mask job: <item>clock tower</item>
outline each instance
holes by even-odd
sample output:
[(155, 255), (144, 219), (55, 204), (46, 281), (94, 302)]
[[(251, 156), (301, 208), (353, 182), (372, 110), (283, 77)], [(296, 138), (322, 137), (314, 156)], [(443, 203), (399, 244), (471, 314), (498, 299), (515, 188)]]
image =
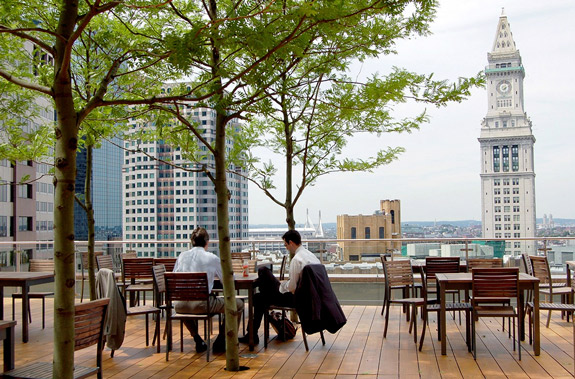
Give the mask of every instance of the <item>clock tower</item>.
[(532, 124), (524, 109), (523, 81), (525, 73), (520, 54), (516, 47), (507, 18), (503, 13), (499, 19), (495, 38), (492, 49), (488, 56), (488, 65), (485, 70), (488, 100), (487, 114), (481, 124), (480, 142), (481, 152), (482, 224), (484, 238), (501, 239), (505, 244), (505, 254), (517, 256), (523, 253), (536, 254), (536, 242), (531, 240), (516, 240), (520, 238), (535, 237), (535, 181), (533, 147), (535, 140), (531, 128)]

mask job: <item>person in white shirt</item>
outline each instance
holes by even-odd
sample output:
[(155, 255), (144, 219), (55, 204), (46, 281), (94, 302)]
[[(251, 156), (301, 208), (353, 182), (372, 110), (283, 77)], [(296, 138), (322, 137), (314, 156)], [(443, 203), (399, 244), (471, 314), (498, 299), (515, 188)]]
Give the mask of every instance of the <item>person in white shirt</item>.
[[(308, 250), (302, 246), (300, 233), (295, 230), (288, 230), (282, 237), (285, 246), (289, 253), (293, 254), (289, 268), (289, 279), (280, 283), (271, 270), (267, 267), (263, 267), (258, 270), (258, 283), (259, 293), (255, 294), (253, 298), (254, 304), (254, 342), (259, 344), (258, 330), (264, 315), (270, 305), (285, 306), (295, 307), (295, 298), (294, 294), (301, 276), (303, 268), (307, 265), (314, 264), (321, 264), (318, 258)], [(249, 335), (247, 334), (238, 340), (243, 343), (248, 343), (249, 339)]]
[[(222, 272), (220, 260), (215, 254), (206, 251), (209, 241), (209, 235), (205, 229), (198, 227), (193, 231), (191, 236), (193, 248), (180, 254), (174, 267), (173, 272), (206, 272), (210, 292), (212, 291), (215, 277), (222, 278)], [(206, 305), (205, 301), (179, 301), (175, 303), (175, 311), (178, 313), (197, 314), (214, 313), (225, 313), (225, 308), (224, 299), (221, 297), (212, 297), (210, 300), (210, 310), (206, 309)], [(185, 320), (184, 323), (193, 337), (196, 344), (196, 352), (204, 352), (208, 347), (198, 333), (197, 322), (192, 320)], [(225, 352), (225, 334), (223, 331), (223, 321), (220, 327), (220, 333), (214, 342), (213, 347), (214, 353)], [(236, 303), (238, 312), (243, 312), (244, 304), (241, 299), (236, 299)]]

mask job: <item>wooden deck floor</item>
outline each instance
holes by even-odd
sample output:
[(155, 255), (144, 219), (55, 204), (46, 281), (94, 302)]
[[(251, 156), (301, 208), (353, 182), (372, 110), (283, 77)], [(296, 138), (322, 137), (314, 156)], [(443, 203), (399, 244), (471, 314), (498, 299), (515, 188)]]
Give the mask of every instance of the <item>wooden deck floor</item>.
[[(399, 307), (393, 307), (388, 336), (384, 340), (382, 335), (384, 320), (380, 313), (382, 307), (368, 306), (343, 306), (349, 323), (335, 335), (326, 334), (326, 345), (322, 346), (318, 335), (309, 336), (310, 352), (306, 352), (299, 332), (294, 340), (286, 342), (272, 340), (266, 350), (260, 342), (251, 356), (246, 345), (240, 344), (241, 364), (250, 367), (247, 371), (232, 373), (225, 372), (225, 355), (217, 355), (210, 363), (206, 362), (205, 353), (196, 355), (191, 337), (186, 339), (183, 354), (179, 350), (179, 332), (175, 328), (175, 351), (170, 353), (170, 362), (165, 362), (165, 340), (159, 355), (153, 346), (145, 347), (144, 318), (128, 318), (126, 336), (123, 347), (111, 359), (109, 348), (104, 350), (104, 378), (186, 378), (192, 377), (209, 378), (229, 377), (244, 378), (442, 378), (508, 377), (513, 378), (572, 378), (574, 370), (573, 326), (554, 314), (549, 330), (542, 324), (541, 356), (535, 357), (527, 342), (523, 343), (522, 361), (518, 361), (518, 354), (512, 350), (512, 342), (502, 330), (500, 320), (484, 319), (478, 323), (478, 351), (477, 362), (467, 350), (464, 339), (464, 327), (450, 317), (448, 321), (448, 355), (441, 356), (437, 336), (437, 320), (432, 316), (422, 353), (418, 351), (408, 330), (408, 324), (401, 315)], [(36, 301), (32, 303), (33, 321), (30, 325), (30, 343), (21, 344), (21, 327), (17, 324), (16, 339), (16, 367), (35, 361), (52, 361), (53, 318), (52, 303), (49, 299), (46, 330), (41, 329), (40, 305)], [(94, 347), (76, 353), (76, 364), (94, 365)], [(5, 298), (5, 316), (11, 316), (10, 299)], [(264, 338), (260, 329), (260, 339)]]

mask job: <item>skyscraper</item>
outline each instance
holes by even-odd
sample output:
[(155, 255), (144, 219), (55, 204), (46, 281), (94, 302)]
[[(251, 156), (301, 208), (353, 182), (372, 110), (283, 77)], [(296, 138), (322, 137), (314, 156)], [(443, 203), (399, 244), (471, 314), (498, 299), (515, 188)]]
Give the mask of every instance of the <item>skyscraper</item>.
[[(482, 225), (484, 238), (515, 238), (534, 237), (536, 224), (534, 156), (533, 147), (535, 140), (531, 128), (532, 124), (524, 109), (523, 81), (525, 72), (519, 51), (516, 47), (507, 18), (503, 13), (499, 19), (495, 38), (492, 49), (488, 56), (488, 65), (485, 70), (488, 100), (488, 109), (486, 117), (482, 121), (479, 141), (481, 150)], [(506, 241), (505, 254), (517, 255), (524, 252), (535, 253), (535, 241)]]
[[(122, 236), (122, 190), (121, 183), (122, 151), (120, 147), (122, 142), (119, 138), (115, 137), (110, 142), (104, 140), (100, 148), (93, 149), (92, 160), (92, 200), (95, 222), (95, 237), (97, 241), (103, 241)], [(74, 225), (75, 239), (79, 241), (86, 241), (88, 237), (87, 216), (83, 209), (75, 202), (74, 217)], [(84, 194), (86, 171), (86, 149), (77, 153), (77, 164), (76, 193)]]
[[(122, 170), (123, 206), (123, 239), (138, 241), (129, 247), (136, 250), (140, 256), (151, 256), (155, 257), (176, 256), (178, 252), (189, 249), (190, 234), (196, 226), (204, 227), (209, 232), (211, 240), (217, 241), (217, 201), (213, 183), (205, 173), (198, 170), (205, 166), (211, 171), (214, 166), (214, 158), (208, 154), (201, 162), (194, 164), (185, 160), (179, 147), (171, 146), (160, 140), (150, 142), (135, 140), (124, 140), (125, 149)], [(246, 173), (242, 168), (230, 165), (227, 176), (227, 185), (229, 189), (229, 227), (231, 239), (248, 239), (248, 191)], [(191, 104), (184, 109), (185, 115), (203, 128), (203, 138), (210, 143), (214, 141), (216, 113), (213, 109), (202, 107), (195, 107)], [(150, 128), (154, 126), (133, 119), (130, 124), (130, 131), (135, 133), (142, 128)], [(228, 127), (239, 128), (239, 124), (232, 121)], [(228, 139), (225, 144), (232, 149), (232, 140)]]

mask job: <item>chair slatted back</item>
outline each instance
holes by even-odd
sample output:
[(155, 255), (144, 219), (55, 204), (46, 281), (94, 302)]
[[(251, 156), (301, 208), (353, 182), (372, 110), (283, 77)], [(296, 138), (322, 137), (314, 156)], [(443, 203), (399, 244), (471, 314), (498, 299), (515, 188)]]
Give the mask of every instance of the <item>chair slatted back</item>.
[[(88, 261), (89, 252), (81, 252), (81, 266), (82, 270), (88, 270), (89, 266), (89, 259)], [(95, 270), (97, 267), (97, 257), (103, 255), (103, 251), (101, 251), (94, 252), (93, 266)]]
[[(232, 269), (234, 273), (241, 274), (243, 271), (243, 266), (244, 260), (242, 259), (232, 259)], [(246, 261), (248, 261), (248, 272), (257, 272), (256, 270), (257, 264), (257, 260), (251, 259)]]
[(413, 274), (410, 260), (400, 260), (398, 261), (384, 261), (383, 263), (386, 287), (390, 289), (393, 287), (409, 286), (413, 286), (414, 284)]
[(101, 351), (103, 340), (104, 327), (109, 299), (106, 298), (76, 305), (75, 306), (74, 324), (75, 332), (75, 350), (79, 350), (96, 344), (98, 345), (98, 350)]
[(492, 301), (494, 302), (506, 299), (515, 298), (519, 296), (518, 292), (519, 268), (515, 267), (510, 267), (506, 268), (475, 268), (472, 272), (472, 286), (473, 302), (481, 302)]
[(429, 280), (435, 280), (437, 273), (456, 273), (460, 272), (460, 257), (427, 257), (425, 266), (426, 278)]
[(154, 258), (154, 262), (153, 264), (154, 266), (159, 265), (164, 265), (166, 273), (167, 272), (172, 272), (174, 268), (177, 258)]
[(166, 272), (164, 276), (165, 277), (166, 293), (166, 302), (179, 301), (188, 301), (193, 300), (200, 301), (202, 300), (209, 301), (209, 288), (208, 284), (207, 273), (203, 272), (178, 272), (174, 273)]
[(533, 275), (533, 271), (530, 259), (529, 260), (529, 255), (526, 253), (522, 253), (522, 258), (525, 268), (527, 274), (532, 275)]
[(54, 260), (50, 259), (30, 259), (29, 262), (29, 271), (32, 272), (54, 272)]
[(154, 258), (123, 258), (122, 262), (123, 276), (124, 284), (129, 280), (134, 281), (140, 279), (152, 279), (153, 275), (153, 271), (152, 269), (154, 261)]
[(133, 251), (129, 251), (120, 255), (122, 259), (127, 258), (138, 258), (138, 256), (137, 252)]
[(160, 264), (158, 265), (154, 265), (152, 269), (153, 269), (153, 278), (155, 287), (157, 292), (161, 294), (166, 292), (165, 277), (166, 269), (164, 265)]
[(467, 261), (467, 268), (469, 272), (474, 269), (479, 267), (480, 268), (498, 268), (503, 267), (503, 259), (501, 258), (486, 259), (480, 258), (469, 258)]
[(551, 284), (551, 276), (550, 269), (548, 264), (547, 257), (543, 256), (528, 256), (532, 269), (532, 275), (536, 277), (540, 280), (540, 285), (545, 284)]
[(280, 268), (279, 280), (281, 281), (285, 279), (285, 272), (287, 264), (287, 260), (288, 256), (287, 254), (283, 254), (285, 255), (283, 256)]
[(238, 259), (243, 260), (245, 259), (250, 260), (252, 259), (251, 252), (247, 251), (248, 252), (244, 251), (240, 252), (232, 252), (231, 254), (231, 258), (234, 259)]
[(109, 269), (113, 271), (114, 271), (113, 259), (111, 255), (98, 255), (100, 256), (96, 256), (96, 261), (98, 270), (105, 268)]

